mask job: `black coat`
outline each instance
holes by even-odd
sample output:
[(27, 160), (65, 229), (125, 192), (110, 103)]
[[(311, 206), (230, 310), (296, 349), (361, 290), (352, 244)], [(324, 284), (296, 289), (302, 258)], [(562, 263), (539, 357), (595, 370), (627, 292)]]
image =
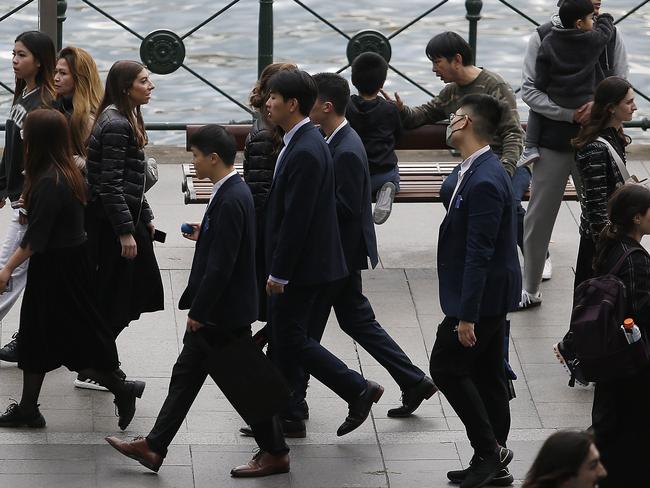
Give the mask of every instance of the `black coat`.
[(346, 124), (335, 135), (329, 143), (332, 154), (335, 173), (335, 186), (337, 213), (342, 244), (349, 271), (368, 269), (367, 261), (369, 256), (373, 268), (378, 264), (378, 256), (374, 224), (372, 219), (371, 196), (371, 186), (366, 153), (362, 142), (358, 135), (350, 125)]
[(134, 234), (135, 230), (134, 222), (141, 220), (148, 224), (153, 218), (153, 214), (144, 195), (145, 158), (143, 148), (138, 146), (133, 129), (125, 116), (115, 109), (109, 108), (99, 114), (89, 139), (86, 168), (90, 192), (90, 201), (100, 200), (105, 214), (111, 224), (116, 235)]
[(255, 264), (255, 215), (252, 197), (250, 191), (239, 175), (233, 175), (225, 181), (209, 205), (202, 221), (200, 234), (197, 242), (188, 284), (179, 301), (179, 309), (189, 309), (189, 317), (204, 324), (231, 329), (249, 327), (257, 318), (257, 307), (258, 303)]
[(278, 166), (267, 202), (266, 213), (265, 252), (268, 273), (276, 278), (288, 280), (292, 285), (303, 286), (325, 284), (345, 277), (348, 273), (341, 244), (336, 212), (333, 163), (329, 149), (318, 129), (309, 121), (295, 133), (278, 162)]
[(261, 212), (265, 206), (272, 183), (277, 154), (275, 151), (273, 137), (273, 130), (267, 126), (262, 119), (257, 119), (253, 121), (252, 128), (245, 141), (243, 167), (244, 173), (244, 178), (250, 189), (253, 196), (256, 212)]

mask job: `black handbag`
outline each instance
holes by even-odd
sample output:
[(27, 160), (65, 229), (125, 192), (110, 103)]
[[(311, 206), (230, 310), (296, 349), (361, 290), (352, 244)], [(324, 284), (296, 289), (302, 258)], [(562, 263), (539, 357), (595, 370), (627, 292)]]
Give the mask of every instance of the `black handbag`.
[(287, 406), (289, 399), (289, 388), (282, 374), (254, 342), (252, 338), (247, 334), (235, 337), (221, 345), (215, 346), (210, 345), (201, 335), (197, 333), (199, 342), (206, 356), (203, 362), (203, 366), (210, 376), (245, 422), (250, 425), (267, 420), (278, 414)]

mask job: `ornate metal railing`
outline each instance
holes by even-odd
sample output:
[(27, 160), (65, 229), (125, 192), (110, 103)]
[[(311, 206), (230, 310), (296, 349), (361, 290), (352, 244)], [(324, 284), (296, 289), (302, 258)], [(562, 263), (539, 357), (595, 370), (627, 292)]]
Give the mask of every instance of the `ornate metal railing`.
[[(145, 36), (140, 34), (120, 20), (107, 12), (90, 0), (79, 0), (135, 37), (140, 41), (140, 56), (144, 64), (154, 73), (164, 75), (182, 69), (230, 101), (249, 116), (253, 115), (251, 109), (224, 90), (185, 63), (185, 40), (193, 34), (242, 1), (240, 0), (231, 1), (181, 36), (169, 30), (156, 30)], [(431, 92), (390, 63), (392, 55), (391, 41), (411, 27), (447, 4), (450, 0), (441, 0), (401, 27), (387, 35), (376, 30), (366, 29), (351, 35), (338, 27), (315, 9), (307, 5), (301, 0), (291, 0), (297, 5), (347, 40), (346, 57), (348, 62), (336, 72), (342, 72), (346, 70), (357, 55), (366, 51), (375, 51), (385, 58), (393, 72), (429, 96), (434, 96)], [(273, 0), (259, 0), (258, 33), (258, 74), (267, 65), (273, 62)], [(468, 40), (475, 54), (478, 37), (478, 29), (484, 2), (480, 0), (465, 0), (465, 6), (469, 29)], [(66, 18), (67, 4), (66, 0), (57, 0), (57, 46), (61, 47), (64, 22)], [(539, 23), (506, 0), (498, 0), (501, 4), (532, 24), (538, 27)], [(155, 123), (148, 126), (152, 130), (182, 130), (187, 125), (182, 123)], [(4, 14), (0, 14), (0, 22), (37, 0), (25, 0)], [(616, 20), (617, 24), (625, 20), (647, 4), (650, 0), (643, 0), (623, 16)], [(646, 118), (626, 124), (631, 127), (637, 127), (646, 130), (650, 127), (650, 120)], [(639, 95), (650, 103), (650, 97), (635, 88)], [(0, 87), (12, 92), (11, 88), (0, 81)], [(56, 0), (39, 0), (39, 5), (43, 2), (52, 2)]]

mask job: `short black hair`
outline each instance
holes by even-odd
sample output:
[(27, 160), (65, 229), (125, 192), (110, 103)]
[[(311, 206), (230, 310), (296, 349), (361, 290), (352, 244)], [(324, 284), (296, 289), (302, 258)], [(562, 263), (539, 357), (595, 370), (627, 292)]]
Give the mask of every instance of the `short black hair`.
[(206, 155), (215, 153), (219, 156), (226, 166), (233, 166), (237, 150), (235, 139), (224, 127), (216, 124), (208, 124), (200, 128), (190, 135), (189, 141), (189, 145), (194, 147)]
[(350, 91), (348, 81), (337, 73), (319, 73), (313, 76), (318, 89), (318, 100), (322, 102), (331, 102), (335, 113), (338, 115), (345, 115), (347, 105), (350, 99)]
[(316, 100), (318, 90), (315, 82), (311, 76), (305, 71), (297, 69), (281, 70), (269, 79), (268, 85), (269, 93), (275, 93), (279, 94), (287, 101), (293, 98), (297, 100), (300, 113), (305, 116), (308, 116)]
[(504, 105), (495, 98), (489, 95), (483, 94), (472, 94), (464, 97), (460, 100), (459, 107), (467, 110), (472, 121), (475, 134), (483, 139), (490, 141), (493, 139), (502, 118), (505, 109)]
[(456, 54), (460, 54), (462, 58), (462, 62), (464, 66), (472, 65), (474, 61), (474, 56), (470, 45), (458, 34), (454, 32), (448, 31), (439, 34), (430, 39), (425, 50), (427, 56), (432, 62), (439, 58), (444, 58), (450, 61), (454, 58)]
[(583, 19), (588, 15), (594, 12), (594, 7), (591, 0), (564, 0), (560, 6), (559, 11), (559, 15), (562, 25), (566, 29), (570, 29), (575, 28), (575, 24), (579, 19)]
[(357, 56), (352, 63), (351, 68), (351, 79), (353, 84), (360, 94), (365, 95), (371, 95), (377, 93), (383, 86), (387, 77), (388, 63), (382, 56), (374, 52), (366, 52)]

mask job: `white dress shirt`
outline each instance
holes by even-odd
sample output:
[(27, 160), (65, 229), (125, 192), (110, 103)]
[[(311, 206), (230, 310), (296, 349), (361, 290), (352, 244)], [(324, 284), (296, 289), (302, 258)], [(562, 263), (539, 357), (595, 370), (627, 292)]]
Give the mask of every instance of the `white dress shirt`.
[(453, 193), (451, 199), (449, 203), (448, 212), (450, 211), (454, 203), (454, 199), (463, 179), (464, 176), (471, 167), (475, 160), (480, 156), (489, 150), (491, 146), (487, 145), (480, 149), (475, 152), (462, 162), (460, 170), (458, 174), (458, 179)]
[(344, 126), (348, 124), (347, 120), (345, 118), (342, 123), (327, 137), (326, 137), (325, 141), (328, 145), (335, 136)]
[(209, 203), (210, 204), (217, 193), (218, 191), (225, 182), (228, 179), (234, 175), (238, 173), (237, 172), (234, 168), (232, 171), (222, 178), (216, 182), (215, 182), (213, 186)]

